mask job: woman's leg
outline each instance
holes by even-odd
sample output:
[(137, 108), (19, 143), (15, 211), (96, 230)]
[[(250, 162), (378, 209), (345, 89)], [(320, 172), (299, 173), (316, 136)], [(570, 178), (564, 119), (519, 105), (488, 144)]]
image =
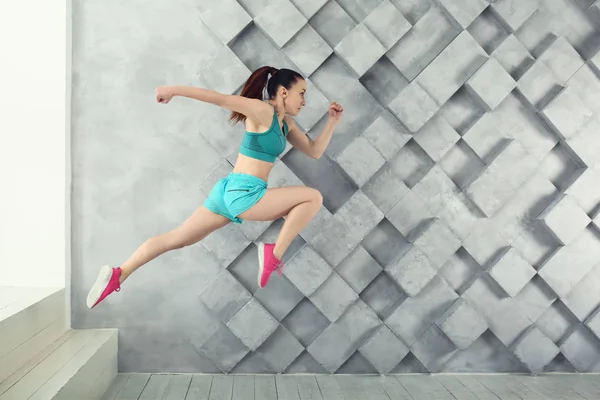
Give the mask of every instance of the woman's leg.
[(112, 268), (106, 265), (101, 268), (95, 281), (89, 291), (86, 301), (89, 308), (93, 308), (114, 291), (120, 291), (120, 284), (138, 268), (165, 252), (194, 244), (216, 230), (228, 224), (230, 220), (225, 217), (208, 210), (205, 206), (201, 206), (179, 227), (167, 233), (153, 237), (145, 241), (120, 268)]
[(157, 257), (171, 250), (178, 249), (195, 244), (207, 236), (214, 231), (225, 226), (231, 221), (227, 218), (221, 215), (208, 210), (205, 206), (201, 206), (180, 226), (171, 231), (151, 238), (145, 241), (130, 257), (121, 267), (121, 271), (120, 284), (137, 269)]
[(317, 189), (301, 186), (291, 186), (291, 187), (268, 188), (265, 194), (258, 203), (248, 210), (238, 216), (244, 220), (255, 221), (269, 221), (288, 215), (276, 241), (273, 254), (280, 260), (287, 249), (293, 240), (308, 224), (321, 207), (323, 200), (321, 193)]

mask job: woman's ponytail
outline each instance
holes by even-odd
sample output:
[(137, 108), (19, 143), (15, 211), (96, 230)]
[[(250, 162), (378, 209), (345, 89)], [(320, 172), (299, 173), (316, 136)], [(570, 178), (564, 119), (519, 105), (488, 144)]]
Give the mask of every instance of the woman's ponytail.
[[(279, 69), (269, 66), (264, 66), (254, 71), (245, 83), (240, 95), (244, 97), (263, 100), (263, 96), (269, 77), (275, 74)], [(246, 120), (246, 116), (238, 112), (232, 112), (229, 120), (235, 123)]]

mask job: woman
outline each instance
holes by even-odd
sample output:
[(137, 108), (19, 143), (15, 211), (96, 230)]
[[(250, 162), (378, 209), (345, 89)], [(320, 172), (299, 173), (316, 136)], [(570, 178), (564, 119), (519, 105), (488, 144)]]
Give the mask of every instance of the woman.
[(167, 104), (176, 95), (214, 104), (232, 111), (230, 119), (235, 123), (245, 121), (246, 131), (240, 146), (238, 158), (233, 172), (216, 183), (204, 204), (198, 209), (179, 227), (167, 233), (150, 238), (139, 247), (121, 267), (103, 266), (87, 297), (87, 306), (93, 308), (111, 293), (120, 290), (120, 285), (137, 269), (165, 252), (194, 244), (231, 222), (240, 224), (243, 220), (254, 221), (272, 221), (287, 215), (284, 224), (275, 243), (258, 243), (258, 283), (261, 288), (265, 287), (272, 272), (282, 273), (282, 257), (296, 235), (304, 229), (322, 205), (322, 195), (315, 189), (303, 186), (267, 188), (269, 174), (277, 158), (286, 148), (286, 138), (294, 147), (311, 157), (318, 158), (323, 154), (343, 113), (342, 106), (334, 102), (329, 107), (329, 118), (323, 131), (317, 139), (313, 140), (296, 126), (291, 116), (296, 116), (305, 104), (306, 81), (300, 74), (292, 70), (265, 66), (254, 71), (246, 82), (240, 96), (224, 94), (201, 88), (174, 86), (157, 87), (156, 96), (158, 103)]

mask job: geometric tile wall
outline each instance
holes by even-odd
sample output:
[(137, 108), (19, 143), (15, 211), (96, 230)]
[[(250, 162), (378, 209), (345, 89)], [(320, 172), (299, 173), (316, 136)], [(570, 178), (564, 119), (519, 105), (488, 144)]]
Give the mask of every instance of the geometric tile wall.
[[(80, 327), (115, 326), (120, 329), (120, 371), (259, 373), (527, 372), (600, 371), (600, 1), (582, 0), (221, 0), (178, 3), (170, 11), (157, 6), (76, 1), (75, 10), (73, 132), (74, 163), (73, 324)], [(313, 138), (321, 132), (330, 100), (343, 104), (346, 112), (324, 156), (315, 161), (289, 147), (274, 166), (269, 186), (301, 184), (320, 189), (325, 205), (287, 251), (284, 277), (274, 275), (267, 289), (257, 290), (256, 241), (274, 240), (284, 220), (228, 226), (198, 244), (161, 257), (139, 271), (124, 285), (122, 292), (91, 313), (81, 305), (100, 262), (119, 262), (147, 237), (177, 225), (200, 203), (217, 180), (232, 170), (243, 127), (227, 125), (227, 113), (213, 106), (183, 101), (158, 109), (151, 105), (154, 87), (165, 82), (199, 85), (227, 93), (238, 93), (251, 71), (263, 65), (294, 68), (307, 77), (307, 105), (296, 121)], [(107, 18), (117, 25), (109, 33)]]

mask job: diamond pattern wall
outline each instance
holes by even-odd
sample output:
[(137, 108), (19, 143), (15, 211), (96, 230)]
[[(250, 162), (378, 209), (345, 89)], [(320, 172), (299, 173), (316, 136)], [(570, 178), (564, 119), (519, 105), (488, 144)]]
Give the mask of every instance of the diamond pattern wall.
[[(177, 2), (167, 11), (160, 6), (99, 1), (75, 2), (73, 147), (74, 151), (73, 325), (78, 327), (111, 326), (122, 328), (121, 371), (322, 373), (391, 372), (487, 372), (600, 371), (600, 151), (600, 25), (597, 2), (515, 0), (202, 0)], [(142, 240), (177, 224), (202, 201), (216, 180), (232, 170), (240, 129), (226, 125), (227, 113), (210, 105), (181, 102), (158, 111), (151, 107), (151, 86), (170, 82), (197, 85), (236, 94), (251, 71), (263, 65), (293, 68), (304, 74), (308, 82), (307, 105), (296, 122), (315, 138), (326, 121), (326, 105), (333, 100), (345, 105), (345, 115), (322, 159), (312, 161), (289, 146), (274, 168), (269, 186), (301, 184), (319, 188), (325, 205), (287, 251), (285, 275), (273, 277), (266, 290), (256, 287), (256, 240), (274, 240), (283, 221), (226, 226), (195, 246), (162, 256), (135, 274), (116, 297), (93, 314), (83, 308), (83, 296), (98, 264), (109, 257), (125, 257)], [(106, 28), (105, 19), (115, 20), (116, 27)], [(118, 32), (134, 33), (117, 41)], [(115, 53), (124, 58), (113, 64)]]

